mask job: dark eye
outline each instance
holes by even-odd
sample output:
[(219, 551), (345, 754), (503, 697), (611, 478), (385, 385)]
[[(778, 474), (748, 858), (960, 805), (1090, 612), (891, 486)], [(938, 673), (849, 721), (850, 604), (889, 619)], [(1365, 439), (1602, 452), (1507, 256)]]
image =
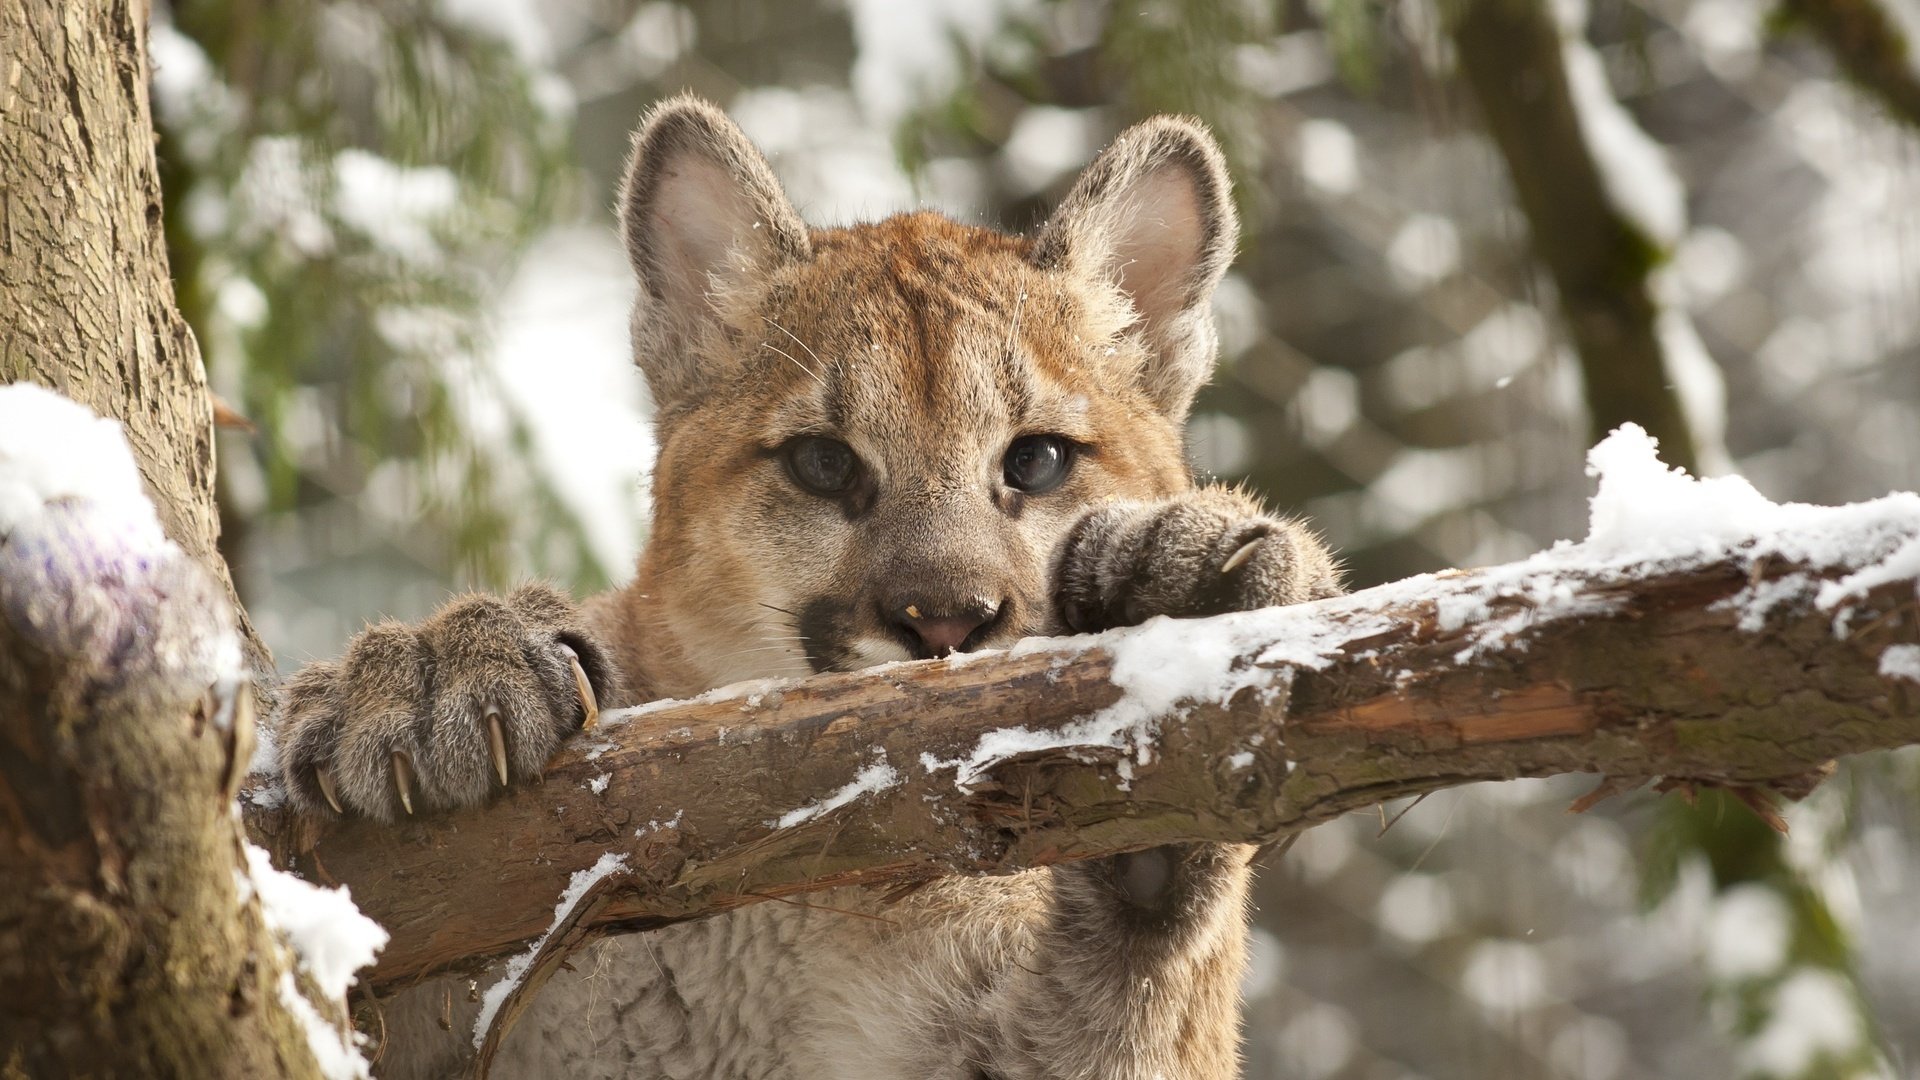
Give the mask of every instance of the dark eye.
[(839, 441), (821, 437), (803, 436), (787, 442), (782, 451), (790, 476), (804, 490), (819, 496), (833, 496), (845, 493), (852, 485), (858, 472), (858, 460), (850, 447)]
[(1066, 478), (1072, 463), (1072, 446), (1065, 438), (1049, 435), (1034, 435), (1017, 438), (1008, 449), (1003, 461), (1003, 473), (1006, 484), (1011, 488), (1030, 494), (1041, 494), (1057, 488)]

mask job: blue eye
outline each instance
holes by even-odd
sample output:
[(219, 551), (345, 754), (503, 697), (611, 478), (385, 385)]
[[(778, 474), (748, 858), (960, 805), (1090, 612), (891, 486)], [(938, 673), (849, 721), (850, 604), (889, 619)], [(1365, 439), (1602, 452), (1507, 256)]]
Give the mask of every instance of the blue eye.
[(1003, 460), (1003, 476), (1008, 487), (1029, 494), (1042, 494), (1056, 488), (1065, 481), (1073, 462), (1072, 444), (1062, 437), (1050, 435), (1034, 435), (1017, 438), (1009, 447)]
[(858, 474), (858, 459), (850, 447), (839, 441), (821, 437), (803, 436), (789, 441), (781, 451), (790, 476), (798, 486), (812, 494), (825, 497), (838, 496), (851, 488)]

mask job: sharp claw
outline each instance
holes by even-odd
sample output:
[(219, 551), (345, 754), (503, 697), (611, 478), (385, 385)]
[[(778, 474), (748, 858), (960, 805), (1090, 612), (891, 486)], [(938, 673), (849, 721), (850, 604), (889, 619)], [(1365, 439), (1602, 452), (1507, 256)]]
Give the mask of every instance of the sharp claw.
[(414, 811), (411, 799), (411, 791), (413, 772), (412, 764), (405, 752), (395, 751), (392, 755), (391, 762), (394, 779), (400, 800), (407, 814), (412, 815)]
[(328, 804), (338, 813), (345, 813), (338, 797), (330, 767), (326, 766), (315, 766), (315, 778)]
[(569, 658), (578, 693), (584, 710), (584, 717), (581, 730), (589, 730), (596, 725), (599, 714), (599, 709), (594, 691), (575, 651), (570, 646), (562, 645), (561, 649)]
[(490, 707), (486, 716), (488, 731), (490, 753), (496, 774), (503, 786), (507, 786), (509, 773), (503, 728), (499, 711)]
[(1245, 544), (1238, 549), (1226, 560), (1221, 569), (1223, 575), (1230, 573), (1251, 559), (1256, 549), (1265, 537), (1263, 536)]

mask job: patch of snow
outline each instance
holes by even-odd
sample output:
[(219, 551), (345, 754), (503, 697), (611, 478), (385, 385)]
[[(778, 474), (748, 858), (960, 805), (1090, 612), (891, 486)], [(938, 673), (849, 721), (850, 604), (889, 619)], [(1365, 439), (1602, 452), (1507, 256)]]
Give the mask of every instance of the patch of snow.
[(459, 200), (459, 181), (451, 171), (441, 166), (404, 166), (361, 149), (346, 149), (336, 155), (333, 164), (334, 194), (333, 210), (338, 218), (396, 257), (418, 264), (435, 263), (444, 255), (430, 228), (452, 212)]
[[(1299, 617), (1300, 608), (1233, 613), (1203, 623), (1157, 617), (1137, 627), (1076, 639), (1033, 638), (1020, 641), (1009, 652), (1015, 656), (1059, 651), (1064, 659), (1102, 648), (1111, 658), (1110, 679), (1123, 693), (1112, 705), (1054, 731), (1022, 727), (999, 729), (982, 735), (968, 755), (944, 761), (925, 754), (920, 761), (930, 771), (953, 768), (958, 786), (965, 790), (993, 765), (1016, 756), (1058, 748), (1103, 747), (1123, 750), (1138, 765), (1152, 761), (1157, 721), (1183, 703), (1225, 702), (1240, 690), (1269, 683), (1274, 677), (1265, 667), (1281, 665), (1319, 669), (1328, 665), (1349, 638), (1386, 630), (1387, 617), (1360, 615), (1352, 622)], [(1246, 654), (1258, 658), (1251, 666), (1238, 663)]]
[(1685, 231), (1685, 188), (1673, 170), (1663, 147), (1648, 136), (1613, 95), (1601, 57), (1585, 38), (1585, 4), (1555, 4), (1560, 16), (1564, 66), (1579, 125), (1593, 156), (1610, 203), (1654, 241), (1669, 249), (1679, 242)]
[[(321, 888), (274, 867), (268, 853), (249, 842), (246, 846), (247, 870), (234, 870), (235, 887), (242, 904), (258, 897), (264, 923), (291, 947), (296, 963), (328, 998), (339, 1001), (354, 981), (354, 972), (370, 964), (390, 938), (385, 930), (357, 910), (345, 885), (336, 889)], [(282, 971), (277, 988), (282, 1004), (302, 1026), (321, 1073), (331, 1080), (360, 1080), (370, 1076), (370, 1067), (359, 1049), (363, 1036), (334, 1026), (301, 992), (292, 969)]]
[(1853, 994), (1845, 979), (1831, 971), (1805, 967), (1787, 978), (1777, 989), (1767, 1024), (1744, 1048), (1746, 1070), (1756, 1074), (1779, 1076), (1803, 1076), (1822, 1054), (1840, 1058), (1857, 1048), (1864, 1034)]
[(601, 774), (591, 779), (586, 786), (593, 793), (597, 795), (602, 794), (606, 791), (611, 779), (611, 773)]
[(246, 850), (248, 870), (244, 877), (236, 870), (236, 882), (244, 899), (257, 894), (267, 926), (284, 936), (294, 951), (300, 966), (329, 998), (340, 999), (354, 981), (354, 972), (371, 964), (390, 938), (387, 932), (353, 905), (347, 886), (330, 889), (318, 886), (273, 867), (269, 853), (249, 843)]
[[(741, 699), (745, 708), (756, 709), (769, 704), (767, 699), (771, 697), (777, 702), (780, 692), (800, 680), (792, 678), (768, 678), (748, 680), (725, 685), (689, 698), (673, 698), (661, 699), (634, 706), (604, 711), (600, 714), (599, 728), (623, 725), (649, 714), (686, 705), (711, 703)], [(871, 673), (879, 668), (863, 669)], [(605, 749), (614, 748), (610, 743)]]
[[(0, 386), (0, 543), (13, 534), (55, 528), (86, 536), (88, 561), (80, 572), (92, 577), (120, 574), (137, 579), (149, 574), (154, 563), (187, 557), (166, 536), (149, 501), (120, 422), (100, 417), (63, 395), (33, 383), (19, 382)], [(230, 683), (245, 676), (238, 635), (229, 627), (198, 640), (199, 650), (176, 660), (197, 665), (210, 682)], [(223, 709), (212, 721), (223, 729), (231, 722), (231, 713)], [(48, 519), (51, 510), (66, 519), (58, 525)]]
[(551, 58), (555, 45), (550, 28), (551, 17), (541, 0), (438, 0), (439, 15), (449, 22), (495, 39), (507, 45), (522, 63), (531, 66), (543, 64)]
[(635, 831), (635, 837), (643, 837), (656, 832), (669, 829), (679, 829), (684, 817), (684, 809), (676, 811), (672, 819), (665, 822), (651, 820), (645, 825)]
[(475, 1021), (472, 1039), (473, 1046), (477, 1049), (483, 1045), (494, 1018), (508, 996), (526, 974), (532, 963), (553, 933), (595, 885), (614, 874), (627, 871), (625, 854), (606, 852), (589, 868), (574, 872), (555, 906), (554, 917), (548, 928), (527, 951), (509, 960), (501, 978), (486, 990), (482, 998), (482, 1007)]
[(343, 1031), (328, 1021), (299, 990), (296, 979), (291, 971), (282, 971), (277, 988), (282, 1004), (301, 1026), (321, 1075), (329, 1080), (368, 1080), (371, 1076), (370, 1065), (358, 1047), (363, 1038), (358, 1032)]
[(1340, 196), (1350, 194), (1357, 188), (1359, 172), (1358, 143), (1350, 129), (1336, 120), (1314, 119), (1302, 123), (1297, 132), (1299, 169), (1308, 182), (1328, 195)]
[(856, 49), (851, 79), (863, 109), (883, 129), (892, 129), (915, 105), (941, 99), (962, 78), (962, 50), (978, 53), (1003, 27), (1031, 13), (1036, 5), (1030, 0), (938, 0), (904, 4), (894, 0), (848, 0)]
[(1235, 770), (1244, 770), (1252, 766), (1255, 756), (1252, 751), (1241, 751), (1231, 755), (1228, 760), (1230, 767)]
[(1920, 645), (1898, 644), (1887, 647), (1882, 653), (1879, 659), (1878, 671), (1881, 676), (1889, 678), (1897, 678), (1920, 683)]
[(144, 490), (120, 422), (102, 418), (57, 392), (25, 381), (0, 387), (0, 534), (37, 521), (48, 504), (64, 500), (85, 500), (100, 515), (102, 525), (112, 522), (114, 545), (131, 554), (154, 554), (170, 547)]
[(783, 829), (800, 824), (845, 805), (864, 795), (875, 794), (898, 785), (902, 781), (898, 771), (886, 762), (884, 749), (875, 747), (876, 762), (861, 769), (851, 781), (826, 798), (788, 812), (778, 819), (766, 823), (769, 827)]
[(506, 406), (528, 431), (540, 475), (581, 524), (598, 564), (614, 576), (630, 571), (639, 549), (644, 510), (641, 481), (650, 472), (655, 452), (643, 387), (633, 368), (628, 320), (634, 287), (632, 274), (612, 230), (576, 226), (553, 229), (540, 236), (521, 258), (499, 301), (499, 316), (484, 357)]
[(1761, 884), (1745, 883), (1731, 888), (1715, 901), (1706, 927), (1705, 960), (1708, 971), (1718, 980), (1740, 980), (1757, 978), (1778, 971), (1787, 958), (1792, 929), (1792, 915), (1778, 891)]

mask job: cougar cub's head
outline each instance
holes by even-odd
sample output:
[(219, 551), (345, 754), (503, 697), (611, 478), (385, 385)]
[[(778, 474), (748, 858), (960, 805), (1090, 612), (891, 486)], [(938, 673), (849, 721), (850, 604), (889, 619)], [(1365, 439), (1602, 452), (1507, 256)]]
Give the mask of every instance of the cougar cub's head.
[(1218, 351), (1208, 301), (1234, 250), (1237, 228), (1220, 153), (1207, 132), (1189, 120), (1158, 118), (1129, 129), (1084, 172), (1052, 218), (1031, 237), (1014, 237), (923, 212), (842, 228), (810, 230), (782, 192), (765, 159), (715, 107), (684, 97), (655, 108), (639, 129), (620, 207), (625, 245), (640, 284), (633, 320), (634, 349), (655, 401), (659, 436), (654, 529), (639, 585), (690, 679), (712, 685), (741, 678), (837, 669), (998, 645), (1057, 629), (1050, 570), (1073, 523), (1104, 500), (1154, 498), (1188, 485), (1182, 422)]

